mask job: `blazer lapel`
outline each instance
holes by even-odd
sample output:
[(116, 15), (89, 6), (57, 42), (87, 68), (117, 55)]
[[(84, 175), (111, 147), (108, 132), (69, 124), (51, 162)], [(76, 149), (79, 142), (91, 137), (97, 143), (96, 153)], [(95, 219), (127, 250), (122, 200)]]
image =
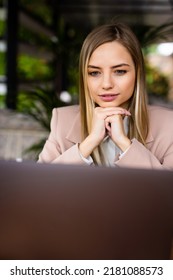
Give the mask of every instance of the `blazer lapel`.
[(146, 142), (147, 143), (149, 143), (154, 141), (154, 139), (151, 131), (150, 129), (147, 137)]
[(69, 130), (69, 131), (66, 137), (67, 140), (73, 143), (80, 143), (81, 141), (81, 124), (80, 117), (80, 113), (79, 111), (75, 117), (70, 129)]

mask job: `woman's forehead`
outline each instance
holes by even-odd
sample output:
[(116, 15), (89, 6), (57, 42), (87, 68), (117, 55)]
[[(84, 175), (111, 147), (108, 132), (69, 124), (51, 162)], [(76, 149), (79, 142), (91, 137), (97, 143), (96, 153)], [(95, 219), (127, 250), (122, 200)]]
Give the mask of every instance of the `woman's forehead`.
[(119, 64), (124, 63), (131, 64), (133, 61), (131, 55), (127, 49), (120, 43), (116, 41), (111, 42), (105, 43), (96, 48), (91, 55), (89, 60), (89, 64), (96, 63), (101, 64), (112, 63), (114, 64), (115, 62)]

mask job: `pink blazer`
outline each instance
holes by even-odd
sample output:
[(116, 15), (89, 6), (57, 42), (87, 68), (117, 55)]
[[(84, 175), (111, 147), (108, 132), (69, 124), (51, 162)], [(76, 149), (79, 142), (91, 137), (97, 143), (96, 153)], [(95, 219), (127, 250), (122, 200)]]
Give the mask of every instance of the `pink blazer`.
[[(149, 112), (150, 128), (146, 143), (147, 143), (147, 147), (145, 147), (135, 139), (133, 139), (131, 146), (121, 158), (115, 158), (115, 166), (137, 168), (164, 168), (173, 169), (173, 111), (165, 108), (153, 106), (149, 106)], [(74, 106), (69, 106), (53, 109), (51, 124), (51, 131), (42, 151), (39, 156), (38, 162), (53, 163), (81, 164), (86, 165), (86, 164), (81, 158), (78, 151), (78, 145), (81, 141), (80, 136), (80, 114), (78, 105), (72, 105)]]

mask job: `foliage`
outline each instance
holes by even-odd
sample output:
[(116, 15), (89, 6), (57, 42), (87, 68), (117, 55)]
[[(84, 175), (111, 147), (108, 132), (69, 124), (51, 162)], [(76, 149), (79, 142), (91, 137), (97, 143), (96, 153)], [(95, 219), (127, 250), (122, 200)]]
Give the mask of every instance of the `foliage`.
[(145, 33), (143, 37), (141, 35), (140, 41), (143, 48), (145, 48), (153, 44), (158, 43), (165, 41), (167, 41), (170, 35), (172, 38), (173, 30), (173, 21), (168, 21), (170, 22), (167, 22), (158, 26), (149, 26)]
[(4, 76), (5, 74), (5, 53), (4, 52), (0, 52), (0, 75)]
[(148, 93), (153, 95), (157, 97), (163, 97), (163, 98), (167, 97), (169, 90), (169, 85), (168, 78), (162, 73), (157, 69), (148, 64), (147, 59), (147, 55), (152, 52), (155, 52), (156, 48), (156, 45), (162, 42), (169, 41), (172, 36), (173, 32), (173, 21), (169, 21), (167, 22), (162, 24), (158, 26), (144, 26), (140, 28), (137, 26), (134, 27), (134, 31), (140, 42), (143, 51), (144, 57), (146, 60), (146, 78)]
[(4, 95), (0, 95), (0, 109), (4, 108), (5, 100), (5, 96)]
[(46, 88), (35, 88), (34, 90), (24, 91), (19, 94), (18, 99), (18, 105), (17, 110), (26, 114), (28, 114), (41, 124), (43, 128), (49, 131), (50, 127), (50, 121), (52, 113), (52, 109), (55, 107), (59, 107), (65, 105), (56, 95), (52, 89), (51, 91), (48, 87)]
[(5, 21), (1, 20), (0, 21), (0, 37), (3, 37), (5, 32), (6, 26), (6, 25)]
[(167, 77), (158, 70), (157, 68), (153, 67), (147, 63), (146, 64), (146, 77), (147, 87), (147, 91), (149, 95), (153, 95), (157, 97), (167, 97), (169, 90), (169, 85)]
[[(61, 107), (65, 105), (56, 95), (53, 90), (52, 90), (47, 87), (48, 88), (36, 88), (33, 90), (23, 92), (22, 91), (18, 97), (18, 106), (17, 110), (22, 113), (27, 114), (33, 117), (33, 119), (37, 121), (45, 130), (50, 131), (50, 122), (53, 108), (57, 107)], [(30, 153), (35, 154), (35, 159), (37, 159), (38, 155), (41, 151), (46, 140), (47, 139), (40, 139), (42, 140), (37, 143), (36, 143), (23, 152), (26, 153)]]
[(20, 78), (31, 79), (38, 79), (36, 80), (43, 79), (48, 79), (52, 78), (52, 74), (53, 75), (51, 67), (49, 67), (46, 60), (33, 57), (32, 57), (28, 55), (24, 55), (20, 54), (18, 58), (18, 71)]
[(40, 18), (40, 19), (44, 19), (44, 21), (47, 25), (51, 24), (52, 20), (52, 13), (50, 7), (45, 3), (44, 2), (46, 1), (40, 0), (35, 1), (25, 0), (20, 0), (20, 5), (24, 7), (33, 14)]
[(20, 24), (19, 28), (19, 32), (18, 30), (20, 41), (28, 43), (28, 38), (29, 40), (29, 44), (32, 45), (38, 46), (43, 49), (49, 48), (50, 50), (52, 47), (52, 41), (50, 41), (50, 38), (49, 38), (45, 35), (41, 33), (35, 33), (34, 30), (31, 30), (26, 27), (27, 26), (21, 26)]

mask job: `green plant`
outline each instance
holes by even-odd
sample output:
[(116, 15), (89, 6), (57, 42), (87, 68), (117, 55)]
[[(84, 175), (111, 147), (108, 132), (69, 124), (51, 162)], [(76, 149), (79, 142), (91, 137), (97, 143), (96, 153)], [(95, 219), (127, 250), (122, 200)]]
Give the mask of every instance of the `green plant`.
[(5, 96), (4, 95), (0, 95), (0, 109), (4, 108), (5, 107), (4, 103), (5, 105)]
[(5, 53), (6, 52), (1, 52), (0, 50), (0, 75), (4, 76), (5, 74), (6, 69), (5, 68), (6, 57), (4, 56), (6, 56)]
[(39, 19), (44, 20), (44, 21), (46, 25), (50, 25), (52, 22), (52, 11), (49, 5), (46, 5), (45, 1), (41, 0), (34, 1), (28, 0), (20, 0), (20, 5), (24, 7), (31, 13), (39, 18)]
[(37, 80), (48, 79), (50, 79), (52, 76), (53, 75), (51, 67), (50, 68), (46, 60), (37, 58), (36, 57), (32, 57), (28, 55), (20, 55), (18, 58), (18, 67), (19, 77), (22, 79), (35, 79), (37, 76)]
[[(17, 110), (22, 113), (30, 115), (35, 120), (47, 131), (50, 131), (50, 122), (53, 108), (58, 107), (64, 106), (65, 105), (57, 96), (54, 92), (54, 91), (48, 88), (48, 87), (46, 88), (35, 88), (34, 90), (30, 90), (25, 92), (21, 92), (18, 97), (18, 105)], [(35, 153), (35, 159), (37, 159), (38, 155), (41, 151), (46, 140), (47, 139), (40, 139), (42, 140), (33, 145), (24, 151), (24, 153)]]
[(143, 37), (140, 38), (140, 41), (143, 48), (147, 48), (147, 47), (152, 45), (153, 44), (158, 43), (169, 40), (170, 35), (172, 38), (173, 30), (173, 21), (169, 21), (167, 22), (162, 24), (158, 26), (149, 26), (146, 30)]
[(147, 91), (149, 96), (152, 95), (159, 97), (166, 98), (168, 94), (169, 88), (169, 83), (167, 77), (158, 70), (157, 68), (153, 67), (147, 63), (146, 64), (146, 73)]
[(151, 52), (151, 51), (155, 52), (156, 48), (157, 45), (162, 42), (166, 42), (170, 40), (171, 37), (172, 39), (173, 29), (173, 21), (169, 21), (167, 22), (162, 24), (158, 26), (145, 26), (142, 28), (137, 27), (139, 26), (134, 27), (134, 31), (136, 34), (140, 42), (144, 55), (146, 63), (146, 78), (148, 94), (153, 96), (158, 97), (166, 98), (168, 94), (169, 90), (169, 85), (168, 78), (156, 68), (148, 64), (147, 57)]
[(2, 20), (0, 20), (0, 37), (3, 37), (6, 29), (6, 22)]

